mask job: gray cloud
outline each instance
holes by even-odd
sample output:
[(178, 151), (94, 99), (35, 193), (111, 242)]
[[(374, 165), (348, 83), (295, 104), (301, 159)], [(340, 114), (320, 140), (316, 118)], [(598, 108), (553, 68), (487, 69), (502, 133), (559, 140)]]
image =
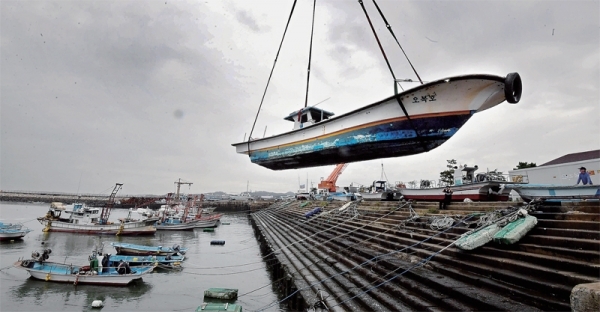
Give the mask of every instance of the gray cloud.
[[(89, 192), (102, 192), (116, 182), (125, 183), (124, 193), (167, 193), (178, 177), (194, 182), (193, 190), (200, 192), (220, 190), (234, 192), (244, 191), (248, 180), (252, 190), (288, 191), (297, 188), (298, 180), (315, 182), (328, 175), (334, 166), (275, 172), (251, 164), (247, 157), (235, 154), (232, 144), (249, 134), (292, 3), (243, 1), (188, 3), (120, 1), (87, 2), (75, 1), (1, 1), (0, 6), (0, 160), (2, 189), (76, 191)], [(564, 154), (598, 148), (600, 144), (599, 95), (600, 14), (594, 1), (459, 2), (453, 1), (378, 1), (404, 49), (425, 81), (456, 75), (484, 72), (501, 75), (518, 70), (524, 80), (524, 99), (517, 105), (504, 104), (474, 116), (450, 141), (429, 153), (401, 158), (352, 163), (340, 178), (339, 184), (368, 183), (380, 176), (382, 161), (389, 180), (437, 179), (448, 158), (506, 171), (521, 161), (543, 163)], [(360, 6), (355, 2), (318, 2), (309, 102), (332, 98), (319, 106), (339, 114), (391, 95), (392, 85), (389, 73)], [(303, 105), (310, 26), (311, 5), (299, 3), (253, 136), (272, 135), (292, 128), (282, 117)], [(389, 34), (370, 1), (364, 2), (398, 78), (415, 78), (401, 52)]]

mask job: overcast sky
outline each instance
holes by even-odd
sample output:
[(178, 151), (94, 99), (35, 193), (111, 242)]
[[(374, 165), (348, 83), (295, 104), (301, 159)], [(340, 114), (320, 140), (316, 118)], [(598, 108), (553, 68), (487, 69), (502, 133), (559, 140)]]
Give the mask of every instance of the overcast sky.
[[(321, 177), (327, 177), (334, 166), (276, 172), (251, 163), (247, 156), (237, 154), (231, 144), (239, 142), (250, 132), (293, 1), (4, 1), (0, 1), (0, 95), (1, 107), (0, 186), (2, 190), (50, 191), (108, 194), (116, 182), (124, 183), (122, 194), (163, 194), (174, 191), (174, 180), (193, 182), (185, 191), (195, 193), (218, 191), (237, 193), (249, 190), (278, 192), (295, 191), (307, 180), (315, 186)], [(437, 180), (449, 160), (506, 172), (522, 161), (541, 164), (563, 155), (600, 148), (600, 9), (598, 1), (381, 1), (377, 1), (423, 81), (431, 81), (455, 75), (484, 73), (504, 76), (513, 71), (521, 74), (524, 91), (519, 105), (504, 103), (472, 117), (448, 142), (426, 154), (351, 163), (338, 180), (338, 185), (367, 184), (381, 177), (381, 164), (389, 181)], [(317, 0), (309, 105), (327, 100), (318, 106), (339, 115), (392, 95), (394, 83), (357, 0)], [(297, 5), (253, 137), (269, 136), (291, 130), (292, 124), (282, 117), (304, 106), (312, 8), (312, 1), (300, 0)], [(397, 77), (417, 79), (386, 28), (370, 0), (364, 1)]]

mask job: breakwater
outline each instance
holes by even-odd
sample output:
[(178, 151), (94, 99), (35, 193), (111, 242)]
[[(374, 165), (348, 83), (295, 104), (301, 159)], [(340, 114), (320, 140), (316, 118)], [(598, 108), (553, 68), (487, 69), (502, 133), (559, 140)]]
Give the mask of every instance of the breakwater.
[[(20, 192), (0, 191), (0, 201), (9, 202), (30, 202), (41, 203), (62, 202), (66, 204), (71, 204), (77, 202), (84, 203), (90, 206), (103, 206), (108, 200), (108, 195), (92, 194), (75, 194), (51, 192)], [(274, 201), (243, 201), (221, 200), (223, 201), (206, 202), (202, 203), (204, 207), (215, 207), (217, 212), (253, 212), (269, 206)], [(139, 196), (125, 195), (115, 197), (115, 208), (129, 208), (150, 206), (153, 209), (158, 209), (160, 205), (153, 202), (162, 198), (160, 196), (147, 195)]]

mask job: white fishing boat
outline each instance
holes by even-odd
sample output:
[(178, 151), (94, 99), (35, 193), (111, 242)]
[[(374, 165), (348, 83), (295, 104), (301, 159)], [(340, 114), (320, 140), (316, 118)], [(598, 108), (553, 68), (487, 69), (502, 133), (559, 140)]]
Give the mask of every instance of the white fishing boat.
[(62, 263), (49, 262), (45, 261), (48, 257), (49, 249), (47, 249), (41, 254), (35, 251), (32, 255), (32, 259), (21, 259), (14, 263), (15, 268), (26, 270), (32, 278), (52, 282), (72, 283), (73, 285), (81, 284), (119, 286), (125, 286), (137, 280), (141, 280), (142, 276), (153, 271), (154, 265), (131, 268), (128, 270), (120, 270), (116, 267), (108, 267), (101, 270), (85, 265), (77, 265)]
[(237, 195), (231, 195), (230, 198), (231, 200), (242, 201), (253, 201), (254, 199), (254, 197), (248, 192), (243, 192)]
[[(471, 167), (465, 165), (460, 170), (455, 170), (454, 184), (450, 187), (452, 191), (452, 201), (463, 201), (466, 199), (474, 201), (508, 201), (513, 182), (507, 182), (507, 179), (501, 175), (496, 174), (482, 173), (475, 174), (478, 166)], [(446, 186), (437, 184), (433, 181), (427, 180), (423, 180), (417, 185), (410, 186), (415, 183), (408, 183), (409, 187), (403, 188), (397, 190), (406, 200), (439, 201), (443, 200), (445, 195), (443, 191)], [(465, 174), (461, 174), (464, 170)]]
[[(273, 170), (292, 169), (417, 154), (429, 151), (441, 145), (451, 137), (476, 113), (493, 107), (507, 100), (512, 103), (519, 102), (522, 86), (518, 73), (511, 73), (505, 77), (481, 74), (450, 77), (427, 83), (375, 103), (363, 107), (335, 118), (329, 118), (334, 114), (317, 108), (311, 107), (295, 111), (283, 119), (294, 122), (293, 131), (277, 135), (233, 144), (237, 153), (248, 155), (252, 162)], [(401, 109), (404, 105), (406, 113)]]
[(19, 239), (23, 238), (27, 234), (33, 230), (25, 227), (21, 224), (6, 223), (0, 222), (0, 241), (7, 241)]
[[(379, 44), (383, 56), (393, 77), (394, 94), (384, 99), (357, 109), (334, 118), (332, 112), (307, 106), (311, 58), (308, 59), (306, 98), (304, 108), (294, 111), (283, 119), (294, 123), (292, 131), (268, 137), (258, 138), (252, 137), (252, 130), (245, 141), (231, 144), (236, 148), (236, 152), (250, 157), (251, 162), (273, 170), (293, 169), (418, 154), (432, 150), (445, 142), (457, 132), (474, 114), (491, 108), (503, 102), (518, 103), (522, 92), (522, 82), (518, 73), (510, 73), (505, 76), (486, 74), (473, 74), (450, 77), (424, 83), (411, 63), (411, 66), (421, 84), (413, 88), (398, 92), (397, 86), (401, 80), (396, 79), (383, 47)], [(378, 42), (377, 31), (369, 24)], [(387, 30), (393, 34), (392, 27), (388, 25)], [(363, 8), (364, 13), (368, 16), (367, 10)], [(378, 11), (382, 17), (384, 12)]]
[(49, 210), (45, 216), (38, 218), (38, 220), (44, 227), (43, 232), (61, 232), (100, 235), (153, 235), (156, 231), (154, 224), (158, 220), (157, 218), (138, 221), (133, 221), (129, 218), (114, 222), (108, 221), (112, 207), (114, 206), (114, 197), (123, 184), (117, 183), (110, 196), (107, 204), (102, 208), (94, 207), (89, 207), (82, 203), (75, 203), (71, 205), (65, 205), (59, 202), (55, 202), (51, 203)]
[(600, 200), (600, 186), (596, 185), (576, 185), (576, 186), (540, 184), (511, 184), (507, 186), (515, 190), (523, 200), (530, 201), (535, 199), (554, 200)]

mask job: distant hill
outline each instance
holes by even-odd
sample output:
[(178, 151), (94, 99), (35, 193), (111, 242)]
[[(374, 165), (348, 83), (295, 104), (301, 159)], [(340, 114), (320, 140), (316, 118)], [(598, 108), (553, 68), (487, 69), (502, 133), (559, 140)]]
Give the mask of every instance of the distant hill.
[[(277, 198), (281, 196), (293, 196), (296, 194), (293, 192), (280, 193), (276, 192), (260, 191), (257, 191), (253, 192), (249, 192), (253, 198), (258, 198), (262, 196), (273, 196), (273, 198)], [(203, 194), (207, 197), (213, 197), (222, 198), (233, 194), (220, 191), (216, 191), (218, 192), (205, 193)]]

